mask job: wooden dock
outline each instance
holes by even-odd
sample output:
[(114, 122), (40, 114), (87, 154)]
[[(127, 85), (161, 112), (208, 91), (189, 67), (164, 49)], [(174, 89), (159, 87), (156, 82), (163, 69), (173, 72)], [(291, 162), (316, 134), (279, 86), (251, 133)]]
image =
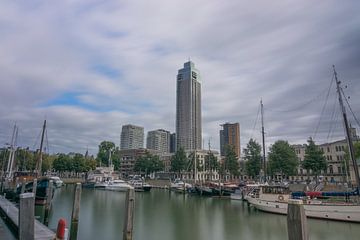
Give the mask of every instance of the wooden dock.
[[(11, 225), (12, 228), (16, 228), (14, 230), (18, 231), (18, 226), (19, 210), (15, 205), (6, 199), (2, 196), (0, 196), (0, 215), (4, 215), (5, 218), (4, 221)], [(34, 225), (34, 229), (35, 239), (38, 240), (47, 240), (54, 239), (55, 237), (55, 233), (49, 229), (44, 225), (38, 221), (36, 220), (35, 219)]]

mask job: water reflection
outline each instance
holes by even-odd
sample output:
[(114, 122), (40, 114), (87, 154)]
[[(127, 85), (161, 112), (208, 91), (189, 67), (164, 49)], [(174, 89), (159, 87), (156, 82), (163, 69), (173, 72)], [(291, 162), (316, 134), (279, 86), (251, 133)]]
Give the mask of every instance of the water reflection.
[[(205, 198), (174, 193), (163, 190), (153, 190), (149, 193), (136, 193), (134, 237), (137, 240), (180, 240), (197, 239), (215, 240), (226, 239), (230, 240), (249, 239), (287, 240), (286, 216), (264, 213), (247, 206), (247, 204), (240, 201), (232, 201), (228, 199)], [(83, 189), (81, 201), (79, 232), (79, 239), (121, 239), (123, 226), (125, 193), (111, 192), (97, 190)], [(308, 219), (311, 240), (325, 239), (329, 240), (342, 239), (357, 239), (360, 234), (360, 224), (354, 224)], [(53, 202), (53, 211), (50, 217), (50, 227), (55, 229), (59, 218), (64, 217), (69, 222), (71, 214), (71, 207), (73, 199), (73, 187), (69, 186), (56, 191)]]

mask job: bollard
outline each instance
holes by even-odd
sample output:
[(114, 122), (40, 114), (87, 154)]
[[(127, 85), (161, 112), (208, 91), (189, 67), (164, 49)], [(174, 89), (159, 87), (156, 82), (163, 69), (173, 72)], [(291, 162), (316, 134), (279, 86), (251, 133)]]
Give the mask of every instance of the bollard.
[(135, 192), (133, 187), (129, 189), (128, 189), (126, 193), (125, 208), (125, 216), (124, 225), (123, 236), (123, 240), (132, 240), (133, 238), (133, 225), (134, 217), (135, 197)]
[(24, 178), (22, 182), (21, 190), (21, 194), (25, 192), (26, 180), (26, 178)]
[(77, 183), (75, 189), (73, 206), (72, 213), (71, 221), (70, 234), (70, 240), (76, 240), (77, 238), (78, 227), (79, 217), (80, 206), (81, 194), (81, 183)]
[(32, 194), (33, 192), (36, 199), (37, 184), (37, 179), (33, 179), (33, 183)]
[(53, 193), (53, 181), (51, 180), (49, 180), (49, 184), (47, 188), (47, 196), (45, 205), (44, 222), (45, 225), (48, 226), (49, 220), (49, 216), (51, 208), (51, 204)]
[(59, 218), (56, 234), (56, 240), (63, 240), (65, 239), (65, 235), (66, 223), (65, 219), (61, 218), (60, 220)]
[(32, 193), (25, 193), (20, 195), (19, 216), (19, 220), (18, 224), (19, 228), (18, 231), (20, 240), (34, 240), (34, 206), (35, 201), (34, 194)]
[(289, 199), (288, 202), (287, 223), (288, 235), (288, 239), (291, 240), (309, 240), (308, 233), (306, 219), (305, 211), (304, 209), (302, 200)]

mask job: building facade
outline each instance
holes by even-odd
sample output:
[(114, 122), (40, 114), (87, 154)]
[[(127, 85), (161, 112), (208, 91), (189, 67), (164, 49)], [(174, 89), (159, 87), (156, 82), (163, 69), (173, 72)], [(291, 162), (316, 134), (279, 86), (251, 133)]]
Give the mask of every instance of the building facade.
[(233, 147), (238, 158), (240, 158), (241, 151), (240, 144), (240, 127), (239, 123), (226, 123), (222, 125), (223, 129), (221, 130), (220, 131), (220, 154), (221, 156), (225, 156), (225, 146), (229, 145)]
[(150, 149), (158, 151), (161, 153), (169, 153), (170, 151), (170, 132), (162, 129), (158, 129), (158, 130), (149, 131), (147, 134), (147, 146), (146, 144), (147, 149)]
[(195, 67), (193, 62), (190, 61), (185, 63), (183, 68), (178, 70), (177, 78), (176, 99), (176, 138), (177, 150), (181, 147), (187, 150), (201, 149), (202, 144), (201, 105), (201, 80), (199, 71)]
[(172, 133), (171, 135), (170, 133), (170, 153), (175, 153), (176, 151), (176, 133)]
[(127, 125), (123, 125), (122, 128), (120, 145), (120, 149), (122, 150), (131, 149), (135, 149), (144, 148), (144, 128), (139, 126), (129, 124)]
[[(321, 172), (322, 177), (325, 182), (334, 183), (352, 182), (354, 185), (355, 181), (354, 167), (351, 161), (345, 161), (346, 152), (348, 151), (348, 145), (346, 140), (341, 140), (319, 145), (322, 150), (327, 161), (327, 170)], [(302, 168), (302, 162), (304, 161), (306, 145), (292, 145), (299, 160), (299, 164), (297, 172), (297, 176), (291, 176), (289, 180), (298, 181), (304, 181), (308, 179), (315, 180), (315, 176), (313, 175), (312, 171), (307, 172), (307, 170)], [(354, 139), (357, 141), (358, 137)], [(344, 170), (348, 168), (348, 171)]]
[(119, 151), (120, 159), (120, 175), (125, 178), (129, 176), (129, 175), (133, 175), (135, 174), (134, 170), (134, 166), (137, 159), (141, 157), (146, 155), (146, 153), (149, 153), (153, 155), (159, 155), (159, 152), (158, 152), (154, 150), (141, 148), (142, 149), (131, 149), (121, 150)]

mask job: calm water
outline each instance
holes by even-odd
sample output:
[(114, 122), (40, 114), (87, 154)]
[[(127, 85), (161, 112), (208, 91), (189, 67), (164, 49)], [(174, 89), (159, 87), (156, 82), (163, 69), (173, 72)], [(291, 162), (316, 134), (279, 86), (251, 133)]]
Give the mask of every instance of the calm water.
[[(134, 236), (136, 240), (189, 240), (196, 239), (217, 240), (226, 239), (230, 240), (249, 239), (287, 240), (286, 216), (264, 213), (248, 207), (246, 203), (224, 199), (207, 198), (183, 195), (162, 190), (153, 190), (149, 193), (136, 193), (136, 202)], [(82, 240), (97, 239), (109, 240), (114, 239), (122, 239), (125, 193), (98, 190), (83, 189), (81, 202), (78, 239)], [(308, 219), (311, 240), (318, 240), (359, 239), (360, 233), (360, 224), (354, 224)], [(50, 217), (50, 228), (56, 229), (57, 222), (60, 217), (70, 220), (74, 186), (67, 186), (56, 191), (53, 202), (53, 211)]]

